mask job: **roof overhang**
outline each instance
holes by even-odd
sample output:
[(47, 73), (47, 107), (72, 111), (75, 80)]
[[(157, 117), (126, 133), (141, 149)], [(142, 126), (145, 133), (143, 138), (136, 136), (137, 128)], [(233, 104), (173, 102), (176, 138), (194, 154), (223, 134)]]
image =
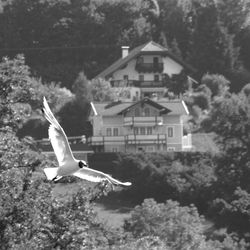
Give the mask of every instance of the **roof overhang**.
[(119, 112), (119, 113), (116, 114), (118, 115), (122, 115), (126, 114), (129, 110), (139, 104), (141, 105), (148, 104), (154, 107), (159, 110), (161, 114), (166, 114), (171, 112), (171, 110), (165, 107), (150, 99), (146, 97), (145, 98), (135, 103), (128, 107), (127, 107)]

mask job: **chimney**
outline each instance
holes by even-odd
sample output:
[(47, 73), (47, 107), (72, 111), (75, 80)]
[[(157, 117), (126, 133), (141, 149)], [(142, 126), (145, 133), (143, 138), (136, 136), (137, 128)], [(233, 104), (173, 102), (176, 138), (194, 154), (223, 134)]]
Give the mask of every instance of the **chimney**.
[(129, 51), (129, 46), (122, 46), (122, 58), (124, 58), (128, 55)]

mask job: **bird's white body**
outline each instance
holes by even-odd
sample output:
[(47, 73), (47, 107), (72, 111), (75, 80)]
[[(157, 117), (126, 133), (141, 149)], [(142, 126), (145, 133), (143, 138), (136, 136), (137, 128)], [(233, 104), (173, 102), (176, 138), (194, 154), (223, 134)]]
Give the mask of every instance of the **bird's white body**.
[(49, 137), (57, 159), (58, 161), (59, 167), (53, 168), (45, 168), (44, 171), (46, 176), (48, 180), (53, 180), (57, 181), (64, 176), (68, 176), (72, 175), (93, 182), (109, 181), (111, 184), (129, 186), (132, 184), (129, 182), (121, 182), (113, 178), (109, 175), (102, 172), (87, 167), (87, 163), (84, 161), (75, 159), (70, 148), (67, 138), (64, 131), (56, 119), (51, 111), (47, 102), (44, 97), (43, 104), (44, 106), (43, 111), (45, 118), (49, 121), (50, 125), (49, 130)]

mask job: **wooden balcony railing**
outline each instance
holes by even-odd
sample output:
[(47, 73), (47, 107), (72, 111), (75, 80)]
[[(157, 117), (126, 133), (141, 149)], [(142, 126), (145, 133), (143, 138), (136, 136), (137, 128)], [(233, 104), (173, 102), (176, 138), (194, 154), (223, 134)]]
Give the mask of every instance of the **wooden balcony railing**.
[(167, 137), (165, 134), (145, 135), (138, 135), (130, 134), (132, 135), (118, 136), (93, 136), (89, 138), (88, 139), (88, 143), (93, 146), (100, 145), (117, 145), (136, 144), (150, 144), (154, 143), (159, 144), (166, 144), (167, 142)]
[(111, 80), (111, 86), (114, 87), (128, 87), (132, 86), (142, 88), (148, 88), (163, 87), (165, 86), (163, 81), (148, 81), (130, 80)]
[(148, 117), (143, 116), (141, 117), (124, 117), (124, 126), (136, 126), (134, 125), (141, 126), (145, 125), (149, 126), (162, 125), (163, 123), (163, 117), (158, 116), (154, 116)]
[(134, 81), (133, 84), (135, 87), (145, 88), (149, 88), (153, 87), (151, 88), (160, 87), (164, 87), (164, 83), (161, 81)]
[(163, 71), (163, 63), (141, 63), (137, 62), (135, 66), (135, 70), (140, 73), (162, 73)]

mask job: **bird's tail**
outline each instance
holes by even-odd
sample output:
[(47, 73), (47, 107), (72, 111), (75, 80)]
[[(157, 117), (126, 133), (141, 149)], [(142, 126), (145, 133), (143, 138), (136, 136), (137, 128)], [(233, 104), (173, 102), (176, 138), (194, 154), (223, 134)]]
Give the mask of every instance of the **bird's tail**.
[(46, 176), (48, 180), (52, 180), (57, 177), (57, 175), (58, 167), (54, 167), (52, 168), (45, 168), (43, 169)]

